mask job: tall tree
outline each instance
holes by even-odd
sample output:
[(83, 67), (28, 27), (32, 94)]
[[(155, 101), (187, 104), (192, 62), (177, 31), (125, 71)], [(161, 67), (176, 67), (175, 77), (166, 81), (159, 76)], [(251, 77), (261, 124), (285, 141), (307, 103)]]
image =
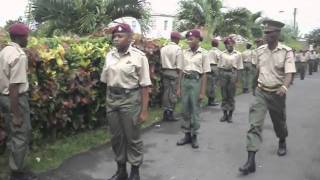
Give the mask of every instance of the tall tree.
[(253, 37), (261, 37), (262, 35), (261, 22), (260, 23), (259, 19), (261, 16), (261, 12), (253, 13), (247, 9), (245, 8), (235, 8), (237, 9), (232, 9), (223, 14), (223, 20), (219, 26), (219, 28), (216, 33), (220, 34), (221, 35), (226, 36), (230, 34), (238, 34), (248, 38)]
[(130, 16), (139, 19), (147, 17), (148, 11), (149, 9), (144, 7), (147, 5), (146, 0), (29, 0), (29, 17), (35, 20), (39, 24), (45, 24), (48, 29), (54, 30), (58, 29), (64, 32), (71, 32), (79, 34), (87, 34), (93, 32), (101, 27), (118, 18), (126, 16)]
[(221, 19), (221, 15), (222, 1), (220, 0), (183, 0), (179, 2), (180, 9), (177, 15), (177, 17), (180, 22), (178, 25), (179, 26), (179, 30), (181, 31), (194, 28), (204, 27), (208, 30), (208, 34), (212, 34), (215, 30), (218, 24)]
[(318, 47), (320, 47), (320, 28), (313, 30), (312, 32), (307, 35), (306, 36), (307, 40), (309, 44), (312, 44)]

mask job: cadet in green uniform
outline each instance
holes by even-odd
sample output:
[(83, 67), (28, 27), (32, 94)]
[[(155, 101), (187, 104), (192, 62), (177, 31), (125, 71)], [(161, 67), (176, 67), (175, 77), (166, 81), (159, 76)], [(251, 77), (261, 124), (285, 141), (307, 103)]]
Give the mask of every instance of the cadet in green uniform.
[(24, 167), (24, 162), (28, 151), (31, 138), (31, 132), (30, 111), (28, 99), (28, 93), (29, 87), (27, 71), (28, 71), (28, 60), (26, 55), (22, 48), (27, 47), (29, 28), (25, 25), (21, 23), (16, 23), (11, 26), (9, 30), (10, 37), (12, 41), (0, 53), (0, 65), (1, 69), (0, 74), (0, 109), (4, 118), (8, 135), (7, 146), (9, 150), (9, 166), (12, 172), (11, 175), (11, 180), (26, 179), (34, 179), (33, 175), (26, 173)]
[(255, 163), (255, 154), (259, 149), (262, 139), (262, 133), (264, 121), (267, 111), (269, 112), (274, 128), (276, 134), (279, 139), (279, 146), (277, 154), (281, 156), (285, 155), (287, 151), (286, 148), (286, 138), (288, 134), (286, 119), (286, 95), (292, 78), (292, 74), (296, 72), (292, 49), (279, 43), (280, 32), (284, 24), (278, 21), (266, 20), (262, 22), (265, 26), (264, 32), (266, 37), (267, 45), (263, 45), (257, 49), (257, 78), (258, 85), (254, 102), (253, 103), (250, 108), (249, 117), (250, 128), (247, 134), (247, 142), (248, 160), (239, 170), (244, 174), (255, 172), (256, 168)]
[(241, 72), (242, 72), (241, 75), (243, 89), (243, 93), (248, 93), (249, 91), (250, 82), (252, 81), (252, 63), (254, 55), (253, 49), (252, 51), (251, 49), (252, 45), (249, 43), (247, 43), (246, 48), (248, 50), (246, 50), (242, 53), (242, 57), (244, 68)]
[(223, 111), (223, 117), (219, 120), (222, 122), (226, 121), (230, 123), (232, 122), (232, 118), (233, 112), (235, 108), (235, 99), (234, 99), (236, 91), (236, 84), (238, 83), (239, 79), (239, 73), (243, 68), (243, 63), (241, 55), (241, 53), (235, 50), (234, 49), (235, 42), (231, 37), (227, 37), (224, 41), (224, 42), (226, 49), (220, 56), (219, 58), (218, 65), (220, 77), (221, 93), (222, 98), (222, 102), (221, 107)]
[(173, 112), (175, 108), (175, 105), (177, 101), (177, 90), (179, 87), (180, 83), (178, 82), (181, 78), (178, 77), (181, 76), (182, 72), (183, 64), (183, 56), (181, 47), (178, 45), (181, 37), (179, 33), (177, 32), (172, 32), (171, 35), (171, 41), (168, 45), (164, 46), (161, 50), (161, 57), (162, 73), (163, 91), (162, 106), (164, 110), (163, 115), (163, 120), (167, 121), (171, 121), (175, 120), (173, 116)]
[[(151, 84), (148, 61), (144, 53), (137, 49), (131, 46), (132, 30), (128, 24), (120, 24), (113, 28), (112, 33), (113, 43), (116, 48), (112, 50), (107, 54), (105, 64), (101, 76), (101, 81), (107, 84), (106, 106), (107, 112), (107, 118), (112, 136), (111, 142), (113, 150), (116, 156), (115, 160), (116, 160), (118, 167), (117, 172), (109, 180), (140, 180), (139, 167), (142, 163), (143, 157), (143, 143), (140, 136), (140, 130), (139, 123), (146, 120), (148, 113), (147, 109), (149, 96), (148, 92), (148, 88)], [(131, 172), (129, 178), (127, 174), (126, 165), (127, 161), (131, 166)]]
[(210, 71), (207, 75), (207, 92), (208, 102), (208, 106), (215, 106), (219, 104), (215, 103), (215, 92), (218, 76), (218, 70), (217, 66), (218, 62), (218, 57), (220, 56), (221, 52), (218, 48), (219, 44), (219, 42), (217, 39), (213, 39), (211, 43), (212, 47), (212, 48), (208, 53), (208, 57), (210, 62), (211, 72)]
[(183, 51), (184, 58), (183, 69), (183, 78), (181, 83), (182, 103), (182, 113), (184, 121), (182, 128), (185, 134), (183, 138), (177, 142), (177, 145), (183, 145), (191, 143), (193, 149), (199, 147), (198, 143), (197, 138), (198, 131), (200, 127), (199, 120), (200, 108), (200, 104), (201, 100), (205, 97), (206, 83), (206, 73), (211, 71), (210, 67), (210, 63), (207, 57), (207, 51), (203, 49), (199, 46), (200, 41), (203, 41), (199, 30), (194, 29), (185, 34), (189, 44), (189, 48)]

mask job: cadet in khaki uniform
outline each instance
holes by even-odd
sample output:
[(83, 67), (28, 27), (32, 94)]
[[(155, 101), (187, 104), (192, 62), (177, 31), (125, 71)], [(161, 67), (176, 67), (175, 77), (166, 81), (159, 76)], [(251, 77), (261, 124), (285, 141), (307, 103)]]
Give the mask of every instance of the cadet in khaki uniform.
[(316, 57), (314, 69), (314, 72), (318, 72), (318, 71), (319, 66), (318, 68), (320, 60), (320, 55), (317, 51), (316, 53)]
[(193, 149), (199, 147), (198, 143), (197, 138), (198, 131), (200, 127), (199, 120), (200, 108), (200, 104), (201, 100), (205, 97), (206, 83), (206, 73), (211, 71), (210, 67), (210, 63), (207, 57), (207, 51), (203, 49), (199, 46), (200, 41), (203, 41), (199, 30), (194, 29), (185, 34), (189, 44), (189, 48), (184, 51), (184, 59), (183, 78), (181, 82), (182, 104), (182, 113), (184, 121), (182, 128), (185, 134), (183, 138), (177, 142), (177, 145), (183, 145), (191, 143)]
[(244, 68), (241, 72), (242, 72), (241, 74), (243, 90), (243, 93), (248, 93), (249, 91), (250, 81), (252, 81), (252, 67), (254, 55), (254, 51), (252, 50), (251, 49), (252, 45), (249, 43), (247, 43), (246, 47), (247, 51), (246, 49), (242, 54), (242, 57)]
[(292, 78), (292, 74), (296, 72), (293, 53), (291, 48), (288, 47), (279, 43), (280, 32), (284, 24), (278, 21), (266, 20), (263, 23), (265, 27), (264, 31), (266, 38), (267, 45), (260, 46), (257, 51), (258, 87), (256, 91), (256, 96), (254, 101), (250, 108), (249, 117), (250, 128), (247, 134), (247, 143), (248, 159), (244, 166), (242, 166), (239, 170), (244, 174), (255, 172), (256, 168), (255, 163), (255, 154), (259, 149), (262, 139), (262, 132), (264, 121), (267, 112), (268, 110), (272, 120), (276, 134), (279, 139), (279, 146), (277, 154), (281, 156), (285, 155), (287, 151), (286, 148), (286, 139), (288, 132), (286, 122), (286, 95)]
[(219, 42), (217, 39), (213, 39), (211, 43), (212, 47), (212, 48), (208, 53), (208, 57), (210, 62), (211, 72), (210, 71), (207, 75), (207, 92), (208, 102), (208, 106), (215, 106), (219, 104), (215, 103), (215, 92), (218, 76), (218, 70), (217, 66), (218, 62), (218, 57), (220, 56), (221, 52), (218, 48), (219, 44)]
[(309, 59), (308, 63), (309, 75), (312, 75), (314, 71), (315, 67), (315, 63), (317, 56), (316, 58), (316, 54), (314, 50), (310, 51), (309, 52)]
[(162, 102), (162, 106), (164, 110), (163, 115), (163, 120), (167, 121), (171, 121), (175, 120), (173, 116), (173, 112), (175, 108), (175, 105), (177, 101), (177, 88), (178, 90), (180, 84), (179, 82), (183, 66), (183, 56), (181, 47), (178, 45), (181, 37), (179, 33), (177, 32), (172, 32), (171, 35), (171, 41), (168, 45), (164, 46), (161, 50), (161, 57), (162, 73), (163, 89), (164, 89)]
[(241, 55), (241, 53), (235, 50), (234, 49), (235, 42), (231, 37), (227, 37), (224, 41), (225, 46), (226, 50), (220, 55), (218, 65), (220, 77), (221, 93), (222, 98), (222, 102), (221, 107), (223, 111), (223, 117), (219, 120), (222, 122), (226, 121), (230, 123), (232, 122), (232, 118), (233, 112), (235, 108), (235, 99), (234, 99), (236, 91), (236, 85), (239, 80), (239, 76), (240, 72), (243, 68), (243, 63)]
[(7, 145), (9, 152), (9, 166), (12, 172), (11, 175), (11, 180), (26, 179), (31, 179), (35, 178), (34, 176), (25, 172), (24, 167), (24, 162), (28, 152), (31, 136), (30, 107), (29, 109), (28, 94), (29, 86), (27, 74), (28, 68), (28, 60), (26, 55), (22, 48), (27, 47), (29, 28), (25, 25), (21, 23), (16, 23), (11, 26), (9, 30), (10, 37), (12, 41), (0, 53), (0, 65), (1, 69), (0, 74), (0, 109), (4, 118), (8, 135)]
[[(112, 135), (111, 141), (113, 150), (116, 156), (115, 159), (118, 165), (118, 171), (109, 180), (140, 180), (139, 167), (142, 163), (143, 157), (143, 143), (140, 136), (140, 130), (139, 123), (146, 120), (148, 113), (147, 109), (149, 96), (148, 92), (148, 88), (151, 84), (148, 61), (144, 53), (130, 45), (132, 36), (132, 30), (128, 24), (119, 24), (113, 28), (112, 35), (114, 46), (117, 48), (112, 50), (107, 54), (105, 64), (101, 76), (101, 81), (107, 84), (106, 106), (107, 112), (107, 117), (110, 127), (110, 131)], [(131, 166), (131, 172), (129, 178), (128, 177), (126, 167), (127, 161)]]
[(300, 50), (300, 51), (296, 56), (296, 65), (297, 71), (300, 75), (300, 79), (303, 80), (304, 80), (305, 76), (306, 66), (307, 68), (307, 62), (309, 58), (307, 53), (305, 52), (307, 51)]

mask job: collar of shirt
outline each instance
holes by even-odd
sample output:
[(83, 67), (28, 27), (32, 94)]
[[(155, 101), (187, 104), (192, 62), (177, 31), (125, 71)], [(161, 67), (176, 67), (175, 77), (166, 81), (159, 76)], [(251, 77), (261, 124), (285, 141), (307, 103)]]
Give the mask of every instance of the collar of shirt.
[(199, 47), (195, 52), (190, 49), (192, 48), (188, 48), (187, 51), (193, 53), (202, 53), (203, 51), (203, 50), (199, 45)]
[(172, 42), (167, 43), (170, 45), (178, 45), (176, 43), (171, 41)]
[(235, 50), (234, 49), (231, 53), (227, 50), (225, 50), (224, 53), (232, 55), (233, 54), (237, 54), (237, 51)]
[[(116, 48), (112, 50), (112, 55), (119, 59), (121, 58), (121, 57), (117, 49)], [(132, 46), (130, 45), (126, 52), (125, 51), (124, 55), (130, 55), (132, 50)]]
[(10, 42), (7, 44), (16, 48), (21, 48), (20, 45), (14, 42)]

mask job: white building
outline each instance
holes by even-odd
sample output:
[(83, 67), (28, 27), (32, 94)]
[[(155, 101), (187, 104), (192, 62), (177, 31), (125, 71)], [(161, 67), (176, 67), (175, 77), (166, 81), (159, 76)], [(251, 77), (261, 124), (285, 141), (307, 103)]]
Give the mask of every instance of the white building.
[(150, 24), (150, 28), (149, 32), (147, 32), (146, 36), (149, 38), (165, 38), (169, 39), (170, 37), (170, 33), (171, 33), (173, 29), (173, 25), (175, 16), (166, 14), (153, 14), (152, 16), (151, 14)]

